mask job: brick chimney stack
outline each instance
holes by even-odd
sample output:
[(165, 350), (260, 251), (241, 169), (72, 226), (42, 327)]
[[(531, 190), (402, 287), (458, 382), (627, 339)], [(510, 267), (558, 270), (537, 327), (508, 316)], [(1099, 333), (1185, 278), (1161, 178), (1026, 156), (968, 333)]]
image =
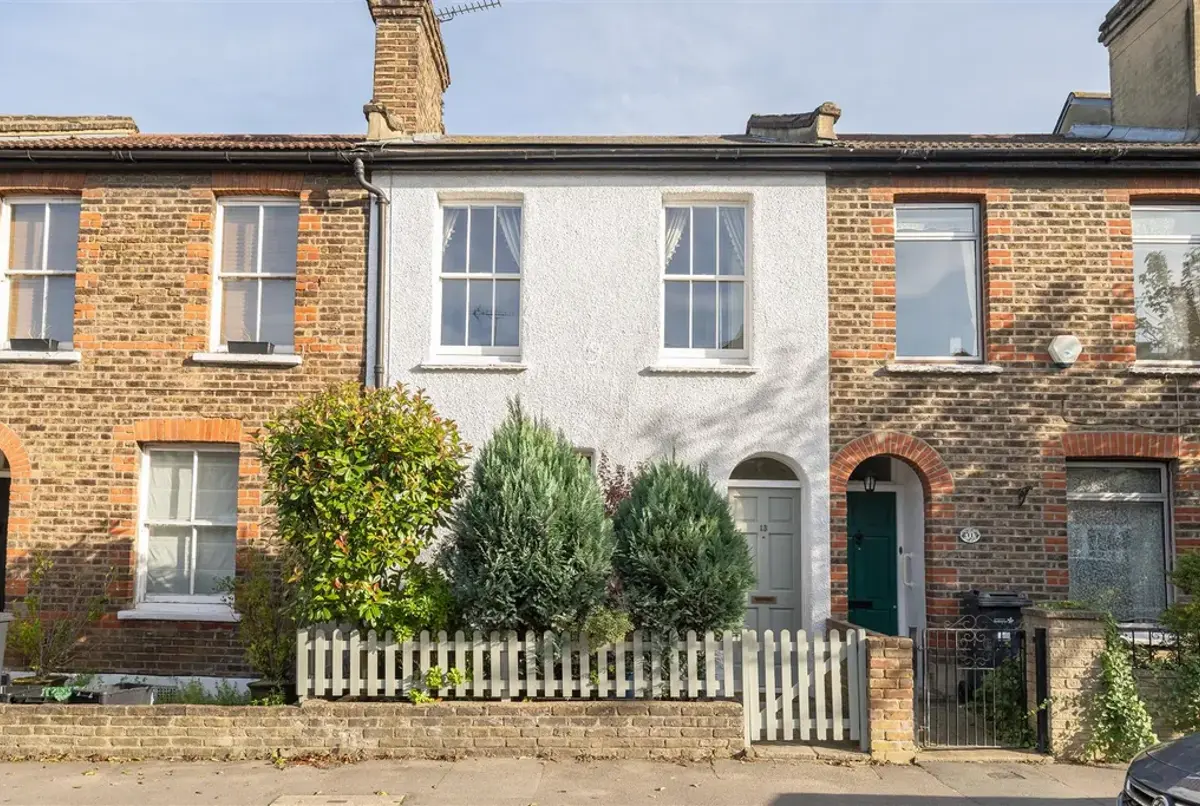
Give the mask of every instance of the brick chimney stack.
[(1200, 0), (1120, 0), (1109, 12), (1100, 30), (1100, 41), (1109, 49), (1113, 125), (1173, 129), (1200, 129), (1200, 53), (1196, 32)]
[(443, 112), (443, 94), (450, 84), (450, 75), (439, 23), (434, 12), (432, 0), (366, 0), (376, 27), (373, 98), (364, 108), (368, 124), (367, 140), (380, 140), (417, 134), (444, 133)]

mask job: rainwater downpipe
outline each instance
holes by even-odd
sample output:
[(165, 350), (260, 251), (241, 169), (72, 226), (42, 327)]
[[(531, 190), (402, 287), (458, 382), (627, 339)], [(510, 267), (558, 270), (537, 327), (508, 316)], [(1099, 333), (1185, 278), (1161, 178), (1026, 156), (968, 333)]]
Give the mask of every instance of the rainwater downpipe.
[(364, 161), (360, 158), (355, 158), (353, 164), (354, 175), (359, 185), (375, 198), (377, 206), (376, 294), (374, 363), (372, 377), (374, 387), (379, 388), (384, 385), (386, 363), (384, 352), (387, 339), (388, 281), (390, 215), (390, 203), (384, 190), (366, 180)]

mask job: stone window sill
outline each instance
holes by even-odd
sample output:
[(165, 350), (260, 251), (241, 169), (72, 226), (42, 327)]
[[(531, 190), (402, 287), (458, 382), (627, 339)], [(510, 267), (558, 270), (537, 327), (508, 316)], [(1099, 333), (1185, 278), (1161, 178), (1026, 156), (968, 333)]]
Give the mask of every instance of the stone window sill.
[(132, 620), (208, 622), (236, 623), (239, 619), (229, 606), (222, 604), (183, 604), (161, 603), (142, 603), (131, 609), (118, 611), (118, 621)]
[(759, 367), (742, 363), (710, 363), (712, 364), (663, 362), (646, 367), (645, 372), (651, 375), (710, 375), (743, 376), (756, 374), (760, 371)]
[(993, 375), (1000, 374), (1004, 371), (1002, 366), (991, 364), (965, 363), (916, 363), (894, 362), (886, 365), (885, 371), (889, 374), (938, 375)]
[(520, 373), (527, 370), (527, 364), (515, 361), (493, 360), (460, 361), (444, 359), (435, 359), (418, 364), (417, 369), (423, 372), (470, 372), (493, 373)]
[(190, 357), (193, 362), (201, 364), (239, 366), (260, 366), (293, 367), (302, 365), (302, 356), (295, 354), (237, 354), (214, 352), (197, 352)]
[(1129, 367), (1129, 373), (1134, 375), (1155, 376), (1200, 376), (1200, 363), (1185, 362), (1171, 363), (1138, 362)]
[(53, 363), (62, 364), (79, 363), (81, 359), (81, 353), (77, 351), (24, 351), (0, 350), (0, 363)]

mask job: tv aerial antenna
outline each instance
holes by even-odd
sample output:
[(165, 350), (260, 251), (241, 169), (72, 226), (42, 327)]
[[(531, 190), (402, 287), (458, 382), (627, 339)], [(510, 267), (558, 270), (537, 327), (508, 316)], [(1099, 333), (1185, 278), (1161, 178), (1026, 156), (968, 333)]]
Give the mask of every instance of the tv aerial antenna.
[(439, 22), (444, 23), (462, 15), (486, 10), (499, 7), (501, 6), (501, 0), (472, 0), (474, 1), (462, 3), (445, 8), (436, 12), (436, 16)]

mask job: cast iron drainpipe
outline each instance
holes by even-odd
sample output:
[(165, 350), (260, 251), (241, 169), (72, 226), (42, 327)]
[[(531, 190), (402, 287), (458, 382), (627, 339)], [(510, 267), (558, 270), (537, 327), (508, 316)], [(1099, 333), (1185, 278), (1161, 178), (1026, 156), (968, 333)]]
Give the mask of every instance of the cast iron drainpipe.
[(384, 348), (386, 340), (386, 315), (388, 296), (387, 268), (389, 255), (390, 202), (382, 189), (366, 180), (364, 161), (360, 158), (355, 158), (353, 164), (354, 175), (359, 185), (375, 197), (378, 211), (377, 222), (378, 231), (376, 263), (375, 362), (373, 369), (374, 386), (378, 388), (383, 386), (385, 369)]

